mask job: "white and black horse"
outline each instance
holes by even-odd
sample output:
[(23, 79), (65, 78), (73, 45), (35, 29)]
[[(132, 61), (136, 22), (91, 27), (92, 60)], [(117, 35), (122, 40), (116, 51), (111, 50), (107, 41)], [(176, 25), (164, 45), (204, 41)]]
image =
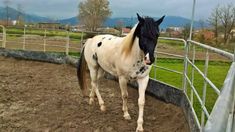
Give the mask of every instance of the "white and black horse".
[(163, 22), (164, 16), (156, 21), (152, 18), (148, 17), (140, 17), (137, 13), (138, 20), (139, 22), (135, 25), (127, 36), (123, 37), (118, 37), (110, 35), (98, 35), (92, 38), (87, 40), (83, 48), (80, 59), (78, 64), (78, 68), (77, 72), (80, 86), (84, 93), (86, 93), (87, 89), (85, 74), (86, 76), (86, 67), (88, 66), (90, 72), (91, 82), (91, 87), (89, 104), (93, 104), (95, 95), (97, 96), (101, 111), (105, 111), (105, 107), (104, 102), (99, 92), (98, 81), (105, 71), (113, 75), (118, 77), (123, 101), (123, 105), (122, 109), (124, 113), (124, 118), (128, 120), (131, 118), (128, 112), (127, 101), (128, 95), (127, 88), (127, 84), (128, 80), (132, 79), (137, 80), (138, 84), (139, 98), (138, 97), (139, 112), (139, 116), (137, 122), (137, 127), (136, 131), (143, 131), (143, 112), (145, 101), (145, 93), (146, 89), (149, 79), (149, 73), (151, 69), (151, 64), (155, 61), (154, 52), (157, 42), (159, 35), (159, 25)]

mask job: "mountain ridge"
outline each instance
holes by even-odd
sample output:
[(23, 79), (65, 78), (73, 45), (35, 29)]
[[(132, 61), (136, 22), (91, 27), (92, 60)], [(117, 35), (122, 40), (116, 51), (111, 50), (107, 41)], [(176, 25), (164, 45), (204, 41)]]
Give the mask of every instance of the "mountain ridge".
[[(26, 22), (33, 22), (31, 23), (38, 22), (58, 22), (62, 24), (78, 25), (79, 21), (76, 17), (66, 18), (68, 19), (53, 20), (49, 19), (49, 18), (31, 14), (23, 13), (20, 12), (13, 8), (9, 7), (10, 20), (16, 20), (17, 16), (19, 13), (23, 14), (24, 17)], [(180, 16), (166, 16), (163, 22), (160, 27), (163, 29), (167, 29), (166, 28), (171, 26), (174, 27), (182, 27), (186, 24), (191, 22), (190, 19), (185, 18)], [(103, 26), (106, 27), (114, 27), (118, 24), (117, 23), (121, 21), (124, 27), (129, 26), (133, 26), (136, 22), (137, 24), (137, 18), (131, 17), (111, 17), (106, 20)], [(4, 20), (5, 18), (6, 20), (6, 10), (4, 7), (0, 7), (0, 19)], [(201, 27), (200, 26), (200, 23), (197, 21), (194, 22), (194, 27), (197, 28)], [(209, 27), (209, 25), (207, 22), (204, 26)], [(157, 20), (160, 17), (155, 17), (153, 18)]]

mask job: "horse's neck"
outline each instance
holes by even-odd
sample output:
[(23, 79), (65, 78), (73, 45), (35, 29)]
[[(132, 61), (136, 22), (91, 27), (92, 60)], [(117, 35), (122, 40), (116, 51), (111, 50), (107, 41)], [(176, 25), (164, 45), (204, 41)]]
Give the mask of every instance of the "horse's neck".
[[(123, 57), (131, 61), (135, 61), (134, 62), (142, 58), (143, 54), (141, 50), (140, 51), (139, 43), (139, 39), (140, 38), (136, 37), (135, 38), (132, 42), (132, 37), (131, 39), (129, 38), (123, 38), (123, 41), (121, 50)], [(125, 37), (129, 37), (131, 36), (127, 36)]]

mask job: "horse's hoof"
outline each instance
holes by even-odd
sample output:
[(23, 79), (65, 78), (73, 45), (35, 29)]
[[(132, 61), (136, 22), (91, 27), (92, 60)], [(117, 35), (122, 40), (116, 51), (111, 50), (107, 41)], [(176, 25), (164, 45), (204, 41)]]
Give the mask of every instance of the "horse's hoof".
[(136, 132), (144, 132), (144, 131), (143, 127), (137, 127)]
[(129, 114), (123, 116), (125, 120), (131, 120), (131, 118)]
[(94, 103), (94, 99), (90, 98), (89, 103), (89, 105), (92, 105)]
[(101, 105), (100, 108), (101, 111), (104, 112), (106, 111), (106, 107), (103, 105)]

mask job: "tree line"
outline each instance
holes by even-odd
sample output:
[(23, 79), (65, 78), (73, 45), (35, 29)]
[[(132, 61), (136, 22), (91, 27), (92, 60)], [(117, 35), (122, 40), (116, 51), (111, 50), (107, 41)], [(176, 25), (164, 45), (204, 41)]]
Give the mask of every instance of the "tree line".
[(235, 26), (235, 5), (231, 4), (226, 4), (228, 5), (221, 5), (223, 6), (218, 5), (218, 6), (214, 8), (208, 20), (208, 21), (212, 27), (213, 31), (215, 35), (215, 42), (217, 45), (220, 41), (219, 40), (219, 33), (222, 32), (223, 34), (223, 41), (221, 41), (225, 44), (228, 44), (231, 37), (233, 37), (232, 30)]
[[(226, 44), (224, 45), (228, 44), (232, 36), (233, 36), (231, 31), (235, 26), (235, 5), (234, 5), (230, 3), (226, 5), (219, 5), (214, 8), (209, 18), (206, 20), (210, 25), (211, 26), (209, 30), (213, 31), (215, 40), (209, 43), (221, 44), (220, 43)], [(86, 0), (81, 2), (80, 1), (78, 8), (79, 8), (79, 12), (78, 19), (79, 19), (81, 24), (85, 25), (86, 28), (91, 31), (95, 31), (98, 27), (101, 27), (104, 22), (107, 18), (111, 16), (112, 12), (109, 7), (109, 1), (107, 0)], [(187, 39), (189, 35), (190, 25), (191, 24), (187, 24), (183, 27), (184, 29), (182, 32), (182, 38)], [(202, 20), (199, 21), (201, 29), (201, 30), (205, 30), (204, 28), (206, 23)], [(193, 36), (196, 37), (201, 41), (204, 42), (204, 38), (202, 34), (199, 33), (199, 36)]]

